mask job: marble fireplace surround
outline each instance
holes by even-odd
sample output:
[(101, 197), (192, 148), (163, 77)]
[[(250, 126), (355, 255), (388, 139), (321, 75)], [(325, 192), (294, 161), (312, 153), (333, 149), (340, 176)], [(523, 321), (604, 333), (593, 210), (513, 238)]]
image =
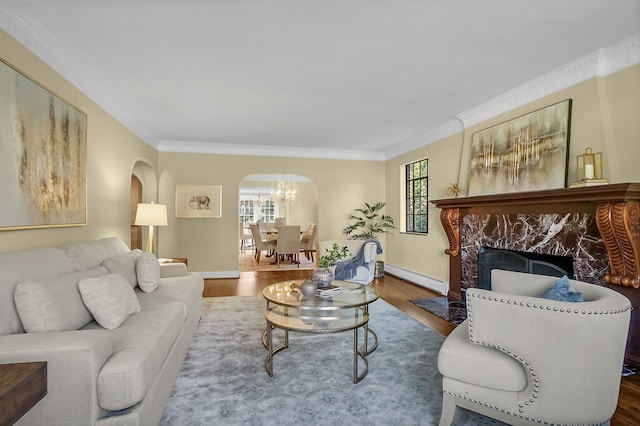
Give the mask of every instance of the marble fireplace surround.
[(598, 231), (594, 213), (541, 213), (537, 214), (471, 214), (464, 216), (461, 226), (461, 246), (460, 250), (461, 272), (461, 288), (465, 289), (478, 286), (478, 248), (484, 247), (558, 256), (567, 256), (572, 258), (574, 278), (578, 280), (603, 285), (608, 266), (606, 250)]
[(573, 257), (574, 275), (576, 279), (598, 285), (606, 285), (628, 297), (635, 308), (632, 313), (626, 360), (640, 366), (640, 183), (621, 183), (589, 187), (558, 189), (539, 191), (432, 200), (432, 204), (441, 209), (440, 218), (450, 246), (444, 251), (450, 258), (448, 299), (452, 301), (460, 300), (464, 289), (477, 286), (477, 250), (480, 246)]

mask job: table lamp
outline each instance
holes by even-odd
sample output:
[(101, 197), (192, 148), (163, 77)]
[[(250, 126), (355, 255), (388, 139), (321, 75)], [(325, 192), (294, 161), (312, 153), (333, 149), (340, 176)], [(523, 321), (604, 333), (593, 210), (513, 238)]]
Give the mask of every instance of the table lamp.
[(156, 204), (152, 203), (139, 203), (137, 207), (135, 222), (135, 225), (140, 226), (147, 226), (149, 227), (145, 252), (152, 252), (155, 256), (154, 226), (167, 226), (167, 207), (163, 204)]

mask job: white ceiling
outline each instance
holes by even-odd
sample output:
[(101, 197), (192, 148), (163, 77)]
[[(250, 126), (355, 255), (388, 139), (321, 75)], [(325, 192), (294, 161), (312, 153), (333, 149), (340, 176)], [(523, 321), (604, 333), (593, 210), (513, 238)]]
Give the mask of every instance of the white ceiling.
[[(379, 159), (389, 158), (458, 130), (488, 115), (558, 89), (598, 73), (616, 70), (618, 52), (632, 50), (632, 62), (640, 62), (640, 4), (639, 0), (440, 0), (0, 0), (0, 26), (39, 56), (142, 138), (163, 151), (213, 152)], [(578, 68), (580, 76), (565, 77)]]

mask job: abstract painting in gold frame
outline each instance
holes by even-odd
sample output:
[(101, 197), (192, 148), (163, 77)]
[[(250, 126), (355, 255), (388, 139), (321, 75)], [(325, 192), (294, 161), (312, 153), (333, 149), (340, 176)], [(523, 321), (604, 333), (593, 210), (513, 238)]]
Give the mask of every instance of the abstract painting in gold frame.
[(563, 188), (566, 186), (569, 145), (571, 109), (571, 98), (486, 129), (473, 133), (471, 143), (471, 158), (469, 178), (469, 196)]
[(86, 147), (87, 115), (0, 59), (0, 198), (2, 202), (0, 209), (0, 230), (6, 230), (38, 227), (87, 225)]

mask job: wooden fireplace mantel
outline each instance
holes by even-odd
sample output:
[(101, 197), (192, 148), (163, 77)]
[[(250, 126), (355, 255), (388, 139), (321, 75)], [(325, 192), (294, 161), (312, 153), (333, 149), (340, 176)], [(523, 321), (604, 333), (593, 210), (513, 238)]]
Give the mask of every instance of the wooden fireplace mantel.
[[(595, 211), (597, 225), (607, 251), (610, 270), (604, 277), (605, 283), (620, 285), (626, 287), (640, 288), (640, 183), (622, 183), (588, 187), (555, 189), (549, 190), (432, 200), (432, 204), (441, 209), (440, 218), (450, 245), (445, 251), (451, 257), (460, 256), (461, 226), (463, 216), (469, 214), (517, 213), (585, 212)], [(455, 291), (460, 272), (450, 268), (450, 284)], [(459, 298), (459, 281), (457, 287)]]
[(640, 367), (640, 285), (640, 183), (623, 183), (590, 187), (558, 189), (532, 192), (501, 194), (437, 200), (431, 202), (441, 209), (441, 221), (449, 241), (449, 246), (445, 251), (450, 257), (450, 289), (448, 295), (450, 299), (460, 300), (462, 296), (461, 283), (461, 229), (465, 215), (482, 215), (566, 213), (586, 213), (593, 214), (608, 258), (608, 271), (601, 279), (613, 289), (629, 298), (633, 306), (625, 359), (628, 363)]

